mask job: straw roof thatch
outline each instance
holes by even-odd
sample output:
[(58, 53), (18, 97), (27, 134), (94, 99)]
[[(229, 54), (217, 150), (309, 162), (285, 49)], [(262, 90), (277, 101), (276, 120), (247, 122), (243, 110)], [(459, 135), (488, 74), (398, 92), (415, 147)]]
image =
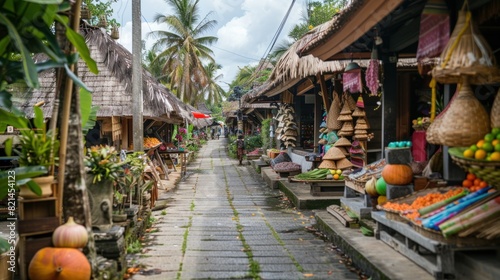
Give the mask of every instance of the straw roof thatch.
[[(81, 31), (86, 40), (92, 58), (96, 61), (99, 71), (97, 75), (90, 72), (86, 65), (81, 59), (78, 63), (78, 77), (92, 90), (93, 104), (99, 106), (98, 117), (109, 117), (114, 116), (133, 117), (132, 104), (132, 54), (122, 46), (114, 41), (105, 31), (95, 27), (85, 26)], [(144, 107), (144, 118), (154, 119), (171, 123), (183, 123), (186, 118), (191, 123), (193, 119), (191, 110), (166, 88), (161, 84), (147, 71), (143, 69), (142, 75)], [(39, 73), (40, 88), (26, 95), (27, 99), (20, 107), (30, 116), (33, 112), (33, 105), (44, 100), (45, 104), (42, 108), (46, 117), (51, 117), (53, 107), (56, 86), (55, 71), (49, 70)], [(39, 54), (36, 59), (41, 62), (47, 58)]]

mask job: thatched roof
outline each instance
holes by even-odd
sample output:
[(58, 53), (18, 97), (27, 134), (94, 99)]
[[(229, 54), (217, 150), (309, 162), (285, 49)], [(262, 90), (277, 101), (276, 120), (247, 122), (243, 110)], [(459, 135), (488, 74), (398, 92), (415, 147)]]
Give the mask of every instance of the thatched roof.
[[(99, 71), (97, 75), (90, 72), (86, 65), (81, 59), (78, 63), (78, 77), (92, 90), (93, 104), (99, 106), (98, 117), (109, 117), (113, 116), (128, 117), (133, 117), (132, 104), (132, 54), (126, 49), (115, 41), (104, 31), (98, 28), (87, 26), (81, 30), (86, 40), (92, 58), (96, 61)], [(147, 71), (143, 69), (142, 75), (144, 107), (144, 118), (154, 119), (171, 123), (182, 123), (185, 118), (192, 122), (192, 114), (180, 100), (161, 84)], [(28, 115), (32, 114), (33, 105), (40, 101), (45, 101), (43, 108), (45, 117), (51, 117), (54, 101), (56, 82), (54, 69), (39, 73), (40, 88), (34, 90), (29, 98), (21, 107)], [(45, 60), (43, 56), (37, 56), (38, 61)]]
[(390, 13), (404, 1), (402, 0), (352, 0), (350, 4), (338, 13), (334, 15), (331, 20), (315, 28), (309, 32), (300, 40), (300, 44), (297, 48), (297, 52), (300, 56), (313, 55), (323, 60), (326, 60), (335, 54), (340, 52), (377, 24), (381, 20)]
[[(315, 76), (318, 74), (342, 72), (345, 68), (352, 60), (342, 60), (324, 61), (311, 55), (308, 55), (301, 57), (297, 54), (297, 48), (304, 43), (302, 38), (292, 45), (282, 57), (278, 61), (269, 78), (264, 85), (256, 89), (249, 95), (248, 100), (262, 95), (271, 96), (278, 94), (298, 84), (305, 78), (311, 76)], [(416, 66), (416, 59), (410, 59), (398, 59), (398, 67)], [(359, 60), (353, 60), (365, 69), (369, 64), (369, 59), (363, 59)]]

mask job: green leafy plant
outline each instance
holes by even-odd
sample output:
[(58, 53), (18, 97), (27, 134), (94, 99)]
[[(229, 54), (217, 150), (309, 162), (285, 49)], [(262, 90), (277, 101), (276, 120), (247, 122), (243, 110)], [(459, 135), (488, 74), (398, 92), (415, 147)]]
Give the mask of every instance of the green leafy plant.
[(259, 133), (259, 135), (250, 136), (245, 139), (245, 147), (247, 151), (247, 152), (252, 151), (257, 148), (261, 148), (263, 145), (262, 137)]
[(86, 167), (87, 173), (93, 176), (93, 184), (104, 180), (117, 181), (119, 177), (124, 174), (124, 170), (123, 166), (128, 163), (125, 161), (120, 162), (116, 149), (114, 147), (105, 145), (106, 146), (93, 146), (88, 149), (87, 154), (84, 161)]

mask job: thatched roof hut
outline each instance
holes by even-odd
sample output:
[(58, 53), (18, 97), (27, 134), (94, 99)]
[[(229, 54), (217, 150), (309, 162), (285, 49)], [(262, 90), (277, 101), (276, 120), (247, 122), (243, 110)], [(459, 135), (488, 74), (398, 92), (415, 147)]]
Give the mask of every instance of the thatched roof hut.
[[(92, 90), (93, 104), (99, 106), (98, 117), (125, 117), (130, 119), (133, 115), (132, 107), (132, 54), (126, 49), (115, 41), (102, 29), (85, 25), (81, 31), (86, 40), (92, 58), (96, 61), (99, 71), (97, 75), (91, 73), (83, 61), (78, 61), (78, 77)], [(147, 71), (143, 69), (142, 73), (144, 106), (144, 118), (157, 120), (175, 124), (183, 123), (185, 119), (192, 123), (193, 117), (188, 107), (184, 104), (166, 88), (161, 84)], [(51, 117), (53, 107), (56, 86), (55, 71), (50, 70), (39, 73), (40, 88), (33, 91), (21, 107), (27, 114), (32, 114), (32, 109), (35, 104), (41, 101), (45, 102), (43, 109), (45, 116)], [(44, 57), (38, 55), (37, 60), (42, 61)]]

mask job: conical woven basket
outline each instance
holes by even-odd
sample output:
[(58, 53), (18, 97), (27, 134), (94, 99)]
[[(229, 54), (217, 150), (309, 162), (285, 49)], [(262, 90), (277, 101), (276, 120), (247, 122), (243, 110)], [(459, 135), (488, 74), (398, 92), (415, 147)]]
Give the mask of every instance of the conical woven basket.
[(353, 117), (365, 117), (366, 115), (366, 113), (364, 109), (357, 107), (356, 108), (352, 114)]
[(353, 119), (351, 115), (352, 114), (342, 114), (337, 118), (337, 122), (340, 122), (342, 128), (342, 122), (354, 120)]
[(457, 91), (453, 96), (441, 113), (435, 117), (433, 122), (430, 124), (425, 133), (425, 140), (430, 143), (436, 145), (443, 145), (443, 143), (441, 143), (441, 139), (439, 139), (439, 133), (443, 119), (444, 116), (450, 107), (450, 106), (454, 99), (458, 96), (458, 92), (459, 88), (457, 88)]
[(336, 147), (341, 151), (342, 151), (342, 152), (345, 156), (349, 156), (350, 154), (348, 150), (347, 151), (346, 147), (342, 146), (338, 146), (340, 147)]
[(341, 137), (340, 139), (335, 142), (334, 146), (337, 147), (349, 147), (351, 146), (351, 142), (346, 138), (345, 137)]
[(491, 118), (490, 116), (491, 123), (491, 128), (500, 127), (500, 88), (493, 103), (491, 111)]
[(465, 80), (461, 85), (458, 94), (452, 101), (446, 113), (443, 117), (439, 130), (439, 138), (441, 143), (448, 146), (455, 147), (469, 146), (481, 139), (490, 131), (490, 119), (486, 110), (473, 94), (468, 82)]
[(337, 166), (338, 169), (343, 169), (341, 170), (346, 169), (351, 167), (354, 165), (346, 158), (344, 158), (335, 162)]
[(348, 102), (344, 102), (343, 106), (342, 107), (342, 111), (341, 109), (340, 115), (351, 115), (352, 112), (351, 112)]
[(356, 106), (356, 101), (352, 96), (352, 95), (347, 92), (344, 92), (344, 103), (347, 103), (348, 107), (351, 111), (355, 110)]
[(354, 129), (352, 123), (353, 122), (347, 121), (345, 122), (344, 122), (342, 126), (341, 131), (348, 132), (354, 132)]
[(333, 91), (333, 95), (334, 99), (332, 103), (328, 112), (327, 119), (326, 121), (328, 129), (333, 130), (338, 130), (342, 127), (342, 122), (338, 120), (339, 115), (340, 117), (341, 108), (341, 104), (340, 99), (337, 93)]
[(319, 168), (333, 169), (337, 169), (337, 164), (336, 166), (335, 161), (328, 159), (323, 159), (318, 167)]
[(461, 76), (468, 75), (470, 84), (487, 84), (500, 81), (500, 71), (496, 66), (495, 56), (487, 42), (481, 34), (472, 19), (469, 11), (463, 10), (458, 13), (457, 22), (448, 42), (441, 55), (440, 61), (432, 71), (432, 76), (440, 83), (461, 83)]
[(325, 160), (339, 160), (345, 158), (345, 155), (339, 148), (335, 147), (330, 147), (323, 157), (321, 157)]

